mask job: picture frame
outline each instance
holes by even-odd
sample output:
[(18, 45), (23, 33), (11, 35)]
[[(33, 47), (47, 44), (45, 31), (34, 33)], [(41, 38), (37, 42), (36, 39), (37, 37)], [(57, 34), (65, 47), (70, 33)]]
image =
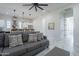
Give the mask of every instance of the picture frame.
[(49, 22), (48, 25), (48, 30), (54, 30), (55, 28), (55, 23), (53, 22)]

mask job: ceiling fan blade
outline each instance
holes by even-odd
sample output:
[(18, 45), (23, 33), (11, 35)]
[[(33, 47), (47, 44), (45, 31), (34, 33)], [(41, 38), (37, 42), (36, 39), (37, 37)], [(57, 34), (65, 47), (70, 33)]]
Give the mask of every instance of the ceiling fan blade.
[(44, 10), (44, 9), (38, 6), (36, 6), (42, 10)]
[(37, 9), (35, 5), (35, 9), (37, 13)]
[(48, 6), (48, 4), (37, 4), (40, 6)]
[(28, 9), (31, 10), (34, 6), (34, 5), (30, 8)]
[(34, 4), (32, 4), (24, 4), (21, 6), (30, 6)]

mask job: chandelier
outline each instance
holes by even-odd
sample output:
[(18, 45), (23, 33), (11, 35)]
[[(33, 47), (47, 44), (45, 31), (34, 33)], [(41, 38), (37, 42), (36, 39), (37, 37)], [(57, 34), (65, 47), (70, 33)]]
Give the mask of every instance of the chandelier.
[(16, 20), (17, 16), (15, 16), (15, 14), (16, 10), (14, 8), (13, 12), (14, 11), (13, 19), (14, 17)]

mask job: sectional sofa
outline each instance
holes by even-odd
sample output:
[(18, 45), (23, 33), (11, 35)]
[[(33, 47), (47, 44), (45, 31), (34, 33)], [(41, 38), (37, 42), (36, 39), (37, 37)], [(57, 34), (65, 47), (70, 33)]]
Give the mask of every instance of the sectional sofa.
[[(35, 34), (38, 32), (15, 32), (11, 33), (7, 32), (2, 32), (4, 33), (0, 33), (0, 56), (33, 56), (45, 49), (49, 47), (49, 42), (45, 36), (42, 37), (44, 38), (38, 38), (40, 39), (35, 42), (28, 42), (29, 38), (29, 34)], [(22, 37), (23, 45), (16, 46), (16, 47), (9, 48), (9, 39), (8, 35), (17, 35), (18, 34), (22, 34)]]

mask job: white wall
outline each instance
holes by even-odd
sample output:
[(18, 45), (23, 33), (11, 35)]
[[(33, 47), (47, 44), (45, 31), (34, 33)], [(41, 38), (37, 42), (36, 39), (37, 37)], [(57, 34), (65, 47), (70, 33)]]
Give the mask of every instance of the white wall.
[(74, 55), (78, 55), (79, 57), (79, 4), (75, 4), (77, 5), (74, 5), (73, 9), (74, 7)]
[[(33, 25), (34, 25), (34, 29), (37, 31), (39, 31), (43, 33), (43, 34), (47, 36), (47, 37), (50, 42), (50, 46), (52, 46), (55, 40), (60, 40), (60, 32), (59, 34), (60, 30), (59, 32), (60, 27), (59, 22), (60, 24), (59, 20), (59, 16), (57, 12), (53, 12), (55, 13), (51, 13), (40, 17), (34, 20)], [(55, 30), (48, 30), (48, 23), (50, 22), (54, 22), (55, 24)]]
[[(66, 40), (61, 38), (63, 36), (60, 36), (62, 31), (60, 27), (62, 25), (60, 25), (62, 21), (63, 23), (63, 19), (60, 19), (61, 15), (60, 13), (56, 11), (57, 12), (52, 13), (42, 17), (42, 16), (37, 19), (33, 22), (34, 27), (37, 31), (41, 31), (42, 32), (47, 36), (49, 41), (50, 41), (50, 45), (52, 46), (54, 40), (59, 41), (57, 40), (61, 41), (61, 42), (57, 44), (64, 47), (62, 48), (73, 49), (67, 46), (69, 46), (69, 45), (65, 43), (69, 41), (70, 40)], [(74, 49), (73, 52), (72, 56), (73, 55), (79, 55), (79, 4), (73, 4), (73, 5), (65, 7), (65, 8), (60, 9), (60, 12), (64, 11), (62, 10), (68, 8), (73, 8), (73, 12), (74, 22), (74, 37), (73, 44), (72, 44)], [(48, 22), (55, 22), (55, 30), (48, 30), (47, 26), (48, 24)], [(64, 41), (64, 42), (63, 43), (63, 41)], [(61, 44), (63, 45), (60, 45)]]
[[(46, 35), (49, 41), (50, 41), (50, 46), (52, 47), (54, 45), (54, 43), (57, 44), (56, 46), (57, 46), (68, 51), (70, 51), (70, 53), (72, 53), (71, 49), (75, 48), (75, 47), (77, 47), (78, 49), (77, 50), (78, 50), (78, 54), (77, 54), (77, 52), (74, 52), (75, 54), (77, 54), (77, 55), (79, 54), (79, 48), (78, 48), (79, 44), (78, 44), (78, 46), (76, 46), (75, 42), (76, 43), (76, 41), (75, 40), (77, 40), (78, 43), (79, 43), (78, 41), (79, 41), (78, 38), (79, 38), (79, 36), (78, 35), (79, 34), (78, 31), (79, 31), (78, 29), (79, 29), (78, 25), (79, 25), (79, 20), (78, 20), (79, 19), (79, 14), (78, 13), (79, 12), (79, 7), (77, 6), (77, 7), (75, 7), (75, 4), (72, 4), (72, 5), (66, 6), (67, 7), (62, 8), (46, 15), (42, 16), (34, 20), (33, 25), (34, 25), (34, 29), (43, 33), (44, 35)], [(75, 11), (75, 14), (74, 15), (75, 15), (74, 17), (75, 17), (74, 22), (75, 25), (74, 26), (75, 27), (75, 31), (74, 31), (76, 34), (74, 35), (75, 38), (74, 38), (73, 42), (74, 41), (74, 44), (72, 43), (72, 45), (74, 45), (74, 47), (71, 46), (71, 41), (70, 41), (71, 39), (68, 39), (68, 40), (64, 39), (64, 34), (62, 34), (63, 32), (62, 32), (63, 30), (61, 29), (64, 24), (63, 24), (64, 23), (64, 19), (62, 18), (62, 13), (64, 9), (67, 9), (67, 8), (73, 8), (74, 10), (73, 11)], [(55, 30), (48, 30), (48, 24), (49, 22), (55, 22)], [(73, 51), (76, 51), (76, 49), (73, 50)], [(75, 9), (77, 9), (76, 11)], [(76, 16), (76, 15), (78, 15)], [(75, 19), (77, 19), (75, 20)], [(76, 15), (75, 14), (76, 14)], [(78, 34), (77, 34), (78, 33)], [(77, 36), (77, 37), (76, 37)], [(75, 44), (75, 45), (74, 44)], [(73, 54), (72, 55), (73, 55)]]

